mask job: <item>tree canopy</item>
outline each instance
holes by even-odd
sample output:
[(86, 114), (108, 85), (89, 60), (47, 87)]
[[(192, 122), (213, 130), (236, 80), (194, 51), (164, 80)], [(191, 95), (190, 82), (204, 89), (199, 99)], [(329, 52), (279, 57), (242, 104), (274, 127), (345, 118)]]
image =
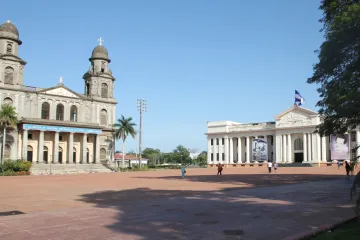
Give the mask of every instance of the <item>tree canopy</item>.
[(323, 12), (323, 16), (319, 21), (324, 24), (321, 30), (324, 34), (325, 39), (317, 52), (319, 60), (313, 67), (313, 76), (309, 78), (307, 82), (311, 84), (315, 83), (321, 85), (318, 89), (320, 96), (320, 100), (316, 105), (320, 107), (319, 112), (322, 122), (318, 127), (318, 132), (322, 135), (329, 135), (335, 133), (343, 133), (354, 129), (360, 125), (360, 0), (323, 0), (320, 5), (320, 8)]

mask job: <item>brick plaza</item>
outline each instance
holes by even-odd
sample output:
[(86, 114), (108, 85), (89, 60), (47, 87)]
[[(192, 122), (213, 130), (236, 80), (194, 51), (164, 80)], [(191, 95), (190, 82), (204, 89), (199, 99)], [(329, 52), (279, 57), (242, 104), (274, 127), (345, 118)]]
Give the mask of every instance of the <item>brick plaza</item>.
[(328, 167), (281, 168), (278, 173), (268, 174), (265, 166), (255, 168), (225, 168), (222, 176), (216, 176), (216, 169), (187, 169), (186, 179), (180, 179), (180, 170), (166, 170), (139, 172), (38, 176), (0, 177), (0, 213), (18, 211), (24, 214), (9, 216), (0, 216), (0, 239), (24, 239), (28, 240), (57, 239), (228, 239), (295, 239), (295, 235), (315, 230), (326, 224), (332, 224), (354, 216), (349, 197), (349, 182), (344, 179), (344, 168)]

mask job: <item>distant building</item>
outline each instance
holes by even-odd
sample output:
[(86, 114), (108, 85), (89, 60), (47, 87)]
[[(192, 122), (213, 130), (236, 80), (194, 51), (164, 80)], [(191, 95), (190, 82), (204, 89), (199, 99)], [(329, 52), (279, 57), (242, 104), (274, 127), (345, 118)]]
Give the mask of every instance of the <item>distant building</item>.
[[(124, 165), (125, 167), (129, 166), (129, 160), (131, 166), (138, 165), (139, 163), (139, 157), (138, 157), (135, 155), (129, 155), (125, 154), (124, 161)], [(122, 153), (116, 153), (114, 157), (116, 164), (119, 167), (121, 167), (123, 155)], [(142, 158), (141, 159), (141, 164), (143, 165), (147, 165), (148, 163), (148, 159)]]
[(276, 116), (274, 122), (264, 122), (243, 124), (237, 122), (227, 121), (207, 122), (208, 132), (206, 133), (208, 142), (208, 164), (211, 165), (220, 163), (234, 165), (243, 165), (258, 162), (271, 161), (275, 161), (279, 163), (317, 163), (319, 164), (336, 161), (348, 160), (360, 155), (360, 147), (357, 151), (354, 147), (360, 144), (360, 132), (359, 130), (343, 135), (321, 136), (314, 132), (320, 121), (318, 113), (295, 105)]

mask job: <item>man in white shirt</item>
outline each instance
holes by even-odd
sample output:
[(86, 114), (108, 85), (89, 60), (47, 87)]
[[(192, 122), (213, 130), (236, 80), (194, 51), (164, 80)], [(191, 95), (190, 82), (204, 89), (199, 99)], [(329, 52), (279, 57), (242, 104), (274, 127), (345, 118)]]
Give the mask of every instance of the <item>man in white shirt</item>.
[(272, 167), (272, 162), (268, 161), (268, 169), (269, 173), (271, 173)]

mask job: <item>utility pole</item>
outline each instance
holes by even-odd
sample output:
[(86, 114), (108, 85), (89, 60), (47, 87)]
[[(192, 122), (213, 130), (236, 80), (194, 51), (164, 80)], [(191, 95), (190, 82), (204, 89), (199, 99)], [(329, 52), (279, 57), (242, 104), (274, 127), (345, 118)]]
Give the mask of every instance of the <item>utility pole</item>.
[(147, 100), (137, 99), (137, 104), (138, 110), (140, 113), (140, 124), (139, 141), (139, 168), (141, 168), (141, 163), (142, 145), (142, 112), (146, 112), (147, 110)]

